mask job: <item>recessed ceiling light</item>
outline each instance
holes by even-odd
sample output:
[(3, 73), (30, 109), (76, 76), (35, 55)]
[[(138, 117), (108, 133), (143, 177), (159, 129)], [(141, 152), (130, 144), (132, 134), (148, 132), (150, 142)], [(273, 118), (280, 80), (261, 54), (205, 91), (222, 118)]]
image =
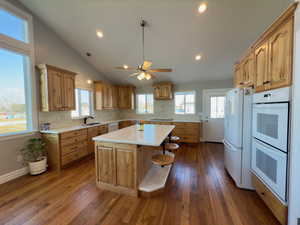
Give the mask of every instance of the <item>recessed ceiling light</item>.
[(99, 38), (103, 38), (103, 36), (104, 36), (102, 31), (101, 30), (98, 30), (97, 29), (96, 34)]
[(125, 65), (124, 63), (123, 67), (124, 69), (128, 69), (128, 65)]
[(199, 61), (200, 59), (201, 61), (202, 56), (199, 54), (195, 56), (195, 60)]
[(200, 14), (205, 12), (207, 9), (207, 3), (204, 2), (200, 4), (198, 8), (198, 11)]
[(89, 84), (92, 84), (92, 80), (87, 80), (88, 85)]

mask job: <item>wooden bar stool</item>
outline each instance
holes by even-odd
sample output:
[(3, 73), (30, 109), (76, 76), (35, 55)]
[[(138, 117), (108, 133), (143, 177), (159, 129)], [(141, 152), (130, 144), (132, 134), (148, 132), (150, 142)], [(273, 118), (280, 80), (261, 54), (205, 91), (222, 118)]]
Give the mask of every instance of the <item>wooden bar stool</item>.
[(174, 163), (174, 157), (170, 155), (166, 154), (159, 154), (152, 156), (152, 163), (158, 165), (163, 166), (161, 167), (169, 165)]
[(170, 152), (174, 153), (179, 149), (179, 145), (176, 143), (166, 143), (165, 146), (165, 150), (166, 150)]
[[(169, 149), (176, 147), (174, 146), (169, 146), (169, 144), (174, 144), (172, 143), (166, 143), (166, 140), (165, 140), (162, 145), (163, 149), (163, 154), (157, 154), (152, 156), (152, 163), (157, 165), (161, 165), (159, 166), (163, 167), (174, 163), (174, 156), (167, 154), (166, 155), (166, 150), (169, 151), (171, 150)], [(176, 148), (179, 148), (179, 145), (177, 145), (178, 147)]]
[(170, 138), (170, 142), (178, 142), (180, 139), (180, 137), (176, 136), (171, 136)]

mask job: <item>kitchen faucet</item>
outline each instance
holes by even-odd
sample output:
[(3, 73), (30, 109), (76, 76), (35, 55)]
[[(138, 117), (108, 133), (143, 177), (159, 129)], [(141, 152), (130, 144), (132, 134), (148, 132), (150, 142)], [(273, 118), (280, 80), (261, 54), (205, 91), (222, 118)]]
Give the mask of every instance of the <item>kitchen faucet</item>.
[(84, 125), (88, 124), (87, 123), (88, 118), (89, 119), (93, 119), (96, 118), (92, 116), (88, 116), (83, 118), (84, 122)]

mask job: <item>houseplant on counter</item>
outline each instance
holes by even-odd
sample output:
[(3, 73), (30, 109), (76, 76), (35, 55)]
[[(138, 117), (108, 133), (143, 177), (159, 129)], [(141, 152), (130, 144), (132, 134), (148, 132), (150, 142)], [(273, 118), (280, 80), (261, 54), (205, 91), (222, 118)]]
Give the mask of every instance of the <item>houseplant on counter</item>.
[(40, 174), (46, 171), (47, 167), (46, 147), (46, 143), (40, 138), (33, 138), (28, 141), (28, 142), (25, 148), (21, 149), (21, 151), (24, 161), (28, 163), (29, 167), (29, 170), (31, 175), (35, 175)]

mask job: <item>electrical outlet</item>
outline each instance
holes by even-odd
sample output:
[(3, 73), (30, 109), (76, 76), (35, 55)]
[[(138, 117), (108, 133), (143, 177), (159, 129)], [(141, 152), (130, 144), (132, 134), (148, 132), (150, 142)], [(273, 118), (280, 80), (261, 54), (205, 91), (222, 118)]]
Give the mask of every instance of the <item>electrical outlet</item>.
[(21, 154), (18, 154), (17, 157), (17, 162), (22, 162), (23, 160), (23, 158)]

